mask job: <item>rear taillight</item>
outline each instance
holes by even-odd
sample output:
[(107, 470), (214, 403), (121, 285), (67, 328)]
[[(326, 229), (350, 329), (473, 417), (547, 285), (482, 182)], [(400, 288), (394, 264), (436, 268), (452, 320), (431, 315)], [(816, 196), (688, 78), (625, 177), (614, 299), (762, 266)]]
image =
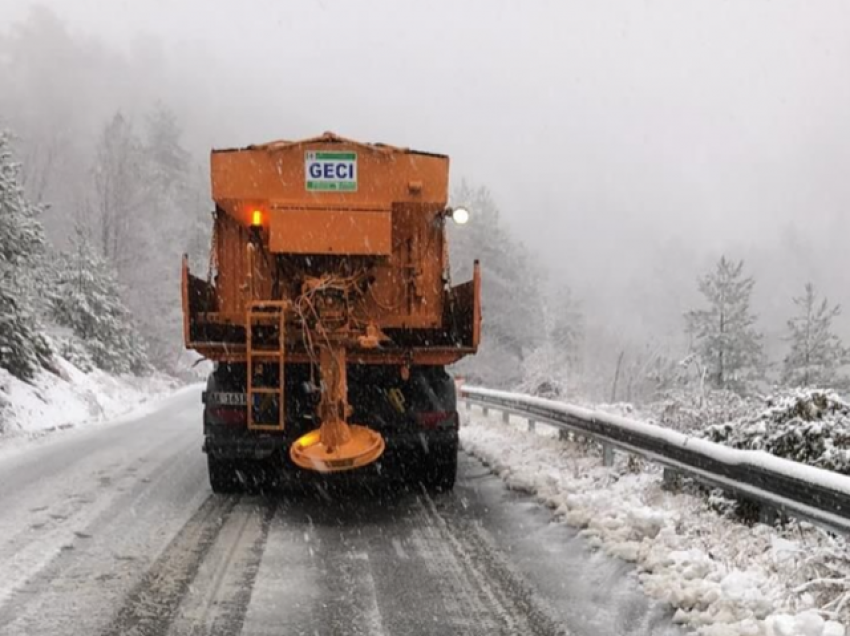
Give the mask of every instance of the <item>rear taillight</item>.
[(449, 428), (458, 428), (458, 415), (456, 411), (439, 411), (437, 412), (421, 412), (415, 414), (415, 418), (420, 427), (426, 429)]
[(215, 423), (230, 425), (245, 425), (247, 422), (247, 409), (243, 407), (238, 408), (230, 407), (208, 407), (208, 417), (214, 420)]

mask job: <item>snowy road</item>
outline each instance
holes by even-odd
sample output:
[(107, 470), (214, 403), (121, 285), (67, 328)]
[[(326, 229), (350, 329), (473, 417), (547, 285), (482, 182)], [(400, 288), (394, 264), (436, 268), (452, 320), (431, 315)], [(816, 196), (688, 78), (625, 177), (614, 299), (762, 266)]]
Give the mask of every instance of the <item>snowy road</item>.
[(369, 493), (352, 486), (344, 495), (313, 493), (223, 497), (210, 495), (201, 451), (199, 389), (177, 393), (150, 414), (118, 423), (56, 434), (10, 453), (0, 449), (0, 635), (186, 634), (471, 634), (674, 635), (668, 612), (644, 599), (625, 564), (588, 551), (568, 526), (550, 523), (550, 513), (525, 497), (509, 492), (475, 460), (463, 456), (458, 486), (453, 494), (429, 496), (417, 491)]

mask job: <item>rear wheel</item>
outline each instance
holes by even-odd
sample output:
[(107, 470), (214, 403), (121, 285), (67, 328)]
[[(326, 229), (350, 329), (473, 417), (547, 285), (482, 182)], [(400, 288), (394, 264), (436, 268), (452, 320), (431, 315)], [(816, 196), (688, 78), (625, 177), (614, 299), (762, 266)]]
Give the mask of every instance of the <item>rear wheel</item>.
[(239, 473), (234, 462), (215, 458), (212, 454), (207, 454), (209, 480), (212, 491), (217, 494), (230, 494), (239, 492), (243, 489), (243, 484), (239, 477)]
[(458, 442), (453, 442), (433, 447), (425, 456), (421, 474), (421, 483), (429, 490), (439, 492), (446, 492), (452, 490), (456, 481), (458, 462)]

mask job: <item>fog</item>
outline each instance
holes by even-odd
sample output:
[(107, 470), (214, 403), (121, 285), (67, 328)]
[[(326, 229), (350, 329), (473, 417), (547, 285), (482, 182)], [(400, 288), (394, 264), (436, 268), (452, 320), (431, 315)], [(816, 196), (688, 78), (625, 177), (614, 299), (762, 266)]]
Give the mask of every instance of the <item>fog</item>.
[[(538, 256), (551, 281), (568, 283), (584, 303), (588, 321), (637, 342), (664, 338), (682, 332), (682, 313), (698, 301), (696, 279), (723, 254), (744, 259), (756, 280), (755, 305), (770, 344), (777, 348), (793, 296), (811, 279), (833, 301), (850, 306), (850, 286), (846, 285), (850, 154), (850, 4), (843, 2), (718, 1), (506, 2), (365, 2), (244, 0), (241, 4), (206, 0), (41, 0), (38, 4), (54, 13), (74, 38), (87, 41), (100, 82), (75, 83), (60, 65), (45, 68), (40, 83), (53, 88), (52, 103), (29, 103), (30, 122), (47, 122), (59, 101), (79, 102), (75, 126), (93, 135), (113, 110), (138, 113), (159, 100), (171, 106), (181, 119), (187, 144), (200, 159), (212, 147), (312, 136), (328, 129), (355, 139), (378, 141), (450, 154), (454, 181), (464, 178), (490, 188), (506, 223)], [(34, 9), (27, 0), (0, 0), (0, 33), (11, 33)], [(101, 62), (97, 53), (122, 55), (127, 65), (115, 68)], [(850, 336), (846, 316), (838, 329)], [(52, 41), (31, 44), (48, 50)]]

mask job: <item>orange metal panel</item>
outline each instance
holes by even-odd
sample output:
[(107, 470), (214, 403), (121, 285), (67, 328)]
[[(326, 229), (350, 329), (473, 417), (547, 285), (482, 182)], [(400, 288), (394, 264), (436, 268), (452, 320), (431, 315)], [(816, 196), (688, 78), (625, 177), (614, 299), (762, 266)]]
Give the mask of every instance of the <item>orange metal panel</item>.
[(392, 249), (392, 223), (390, 211), (374, 212), (339, 210), (276, 210), (270, 216), (270, 231), (269, 248), (273, 253), (315, 254), (367, 255), (390, 256)]
[[(330, 135), (320, 138), (293, 143), (275, 143), (238, 150), (213, 151), (211, 158), (212, 197), (218, 204), (243, 225), (249, 226), (252, 209), (256, 204), (272, 201), (283, 207), (300, 208), (363, 209), (386, 209), (388, 202), (407, 202), (428, 203), (443, 209), (447, 202), (449, 159), (445, 156), (412, 152), (408, 150), (354, 142)], [(353, 153), (356, 157), (356, 189), (349, 191), (318, 191), (308, 189), (307, 155), (312, 152)]]
[(433, 222), (439, 210), (427, 206), (412, 204), (393, 205), (392, 218), (392, 257), (375, 271), (376, 279), (372, 294), (368, 300), (370, 313), (383, 328), (435, 328), (441, 326), (443, 307), (442, 252), (446, 250), (442, 226)]
[[(480, 337), (480, 269), (476, 266), (473, 280), (447, 292), (444, 277), (449, 265), (443, 214), (447, 200), (449, 159), (443, 156), (378, 145), (362, 144), (329, 134), (299, 142), (278, 142), (236, 150), (213, 151), (211, 161), (212, 192), (216, 205), (213, 276), (209, 291), (215, 302), (197, 304), (184, 296), (184, 312), (191, 319), (184, 324), (184, 338), (201, 340), (188, 344), (212, 360), (245, 361), (245, 317), (251, 303), (266, 300), (294, 300), (301, 294), (303, 277), (350, 271), (346, 256), (358, 256), (368, 272), (369, 284), (365, 293), (352, 299), (351, 314), (354, 326), (374, 325), (381, 330), (394, 330), (392, 344), (372, 351), (348, 350), (352, 363), (387, 364), (448, 364), (476, 351)], [(300, 338), (292, 339), (287, 362), (312, 361)], [(445, 346), (450, 328), (462, 331), (463, 347)], [(443, 323), (447, 316), (463, 316), (462, 325)], [(461, 303), (447, 306), (449, 298)], [(418, 330), (432, 330), (433, 336)]]
[(252, 255), (250, 248), (250, 231), (225, 214), (219, 214), (216, 219), (215, 240), (217, 271), (215, 283), (218, 296), (219, 311), (226, 313), (237, 313), (241, 315), (240, 323), (244, 322), (244, 314), (252, 300), (269, 299), (271, 295), (272, 278), (269, 261), (256, 253)]

